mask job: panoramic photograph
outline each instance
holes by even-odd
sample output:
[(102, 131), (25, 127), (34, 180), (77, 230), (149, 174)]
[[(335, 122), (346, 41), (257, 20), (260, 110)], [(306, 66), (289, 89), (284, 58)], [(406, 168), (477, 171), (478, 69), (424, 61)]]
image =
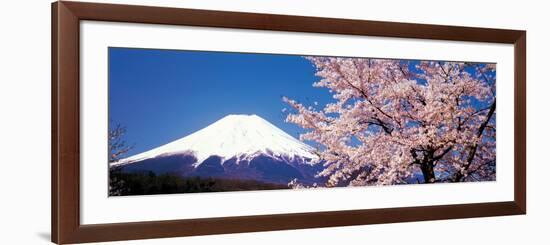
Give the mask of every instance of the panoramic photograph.
[(496, 181), (496, 64), (474, 62), (346, 57), (150, 49), (109, 47), (109, 103), (108, 152), (109, 196), (119, 196), (238, 191), (381, 186)]

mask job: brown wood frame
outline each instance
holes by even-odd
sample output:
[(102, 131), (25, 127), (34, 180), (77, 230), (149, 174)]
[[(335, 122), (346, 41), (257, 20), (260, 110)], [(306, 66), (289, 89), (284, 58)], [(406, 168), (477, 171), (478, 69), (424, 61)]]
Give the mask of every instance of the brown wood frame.
[[(51, 205), (52, 209), (51, 224), (52, 241), (58, 243), (75, 243), (215, 234), (340, 226), (462, 218), (525, 214), (526, 210), (526, 31), (418, 24), (294, 16), (170, 8), (74, 2), (63, 2), (52, 3), (52, 106)], [(80, 165), (80, 147), (79, 48), (79, 24), (81, 20), (88, 20), (230, 28), (373, 36), (501, 43), (513, 44), (515, 58), (514, 74), (515, 149), (514, 156), (514, 201), (504, 202), (358, 210), (215, 218), (89, 225), (80, 225)]]

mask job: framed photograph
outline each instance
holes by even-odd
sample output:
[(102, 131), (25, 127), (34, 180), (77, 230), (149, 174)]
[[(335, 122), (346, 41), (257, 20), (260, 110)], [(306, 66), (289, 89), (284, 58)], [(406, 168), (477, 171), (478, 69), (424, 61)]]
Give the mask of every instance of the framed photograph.
[(52, 4), (52, 241), (59, 244), (293, 229), (526, 214), (525, 134), (526, 31), (357, 20), (74, 2), (61, 1)]

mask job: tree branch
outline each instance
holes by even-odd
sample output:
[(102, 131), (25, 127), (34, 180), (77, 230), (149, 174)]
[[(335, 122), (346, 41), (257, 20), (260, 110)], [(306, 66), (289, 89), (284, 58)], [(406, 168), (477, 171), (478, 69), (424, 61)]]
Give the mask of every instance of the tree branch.
[[(478, 135), (476, 135), (478, 139), (482, 136), (483, 132), (487, 126), (496, 109), (496, 97), (493, 102), (485, 119), (478, 129), (477, 134)], [(476, 153), (478, 146), (477, 140), (476, 143), (472, 144), (469, 148), (469, 152), (467, 160), (465, 165), (462, 166), (464, 171), (468, 170), (468, 169), (472, 163)], [(455, 176), (454, 181), (458, 182), (459, 181), (465, 176), (462, 172), (462, 168)]]

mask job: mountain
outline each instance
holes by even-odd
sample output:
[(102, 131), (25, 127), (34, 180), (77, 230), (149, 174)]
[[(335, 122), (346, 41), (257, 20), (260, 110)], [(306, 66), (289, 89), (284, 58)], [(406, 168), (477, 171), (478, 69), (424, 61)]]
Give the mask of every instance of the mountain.
[(312, 147), (294, 138), (272, 124), (257, 115), (229, 115), (192, 134), (156, 148), (127, 158), (113, 164), (119, 166), (126, 172), (145, 171), (152, 171), (156, 173), (175, 173), (182, 176), (192, 176), (213, 177), (233, 179), (248, 179), (271, 183), (285, 184), (295, 178), (304, 183), (312, 183), (321, 181), (314, 176), (322, 169), (322, 164), (316, 164), (317, 158)]

